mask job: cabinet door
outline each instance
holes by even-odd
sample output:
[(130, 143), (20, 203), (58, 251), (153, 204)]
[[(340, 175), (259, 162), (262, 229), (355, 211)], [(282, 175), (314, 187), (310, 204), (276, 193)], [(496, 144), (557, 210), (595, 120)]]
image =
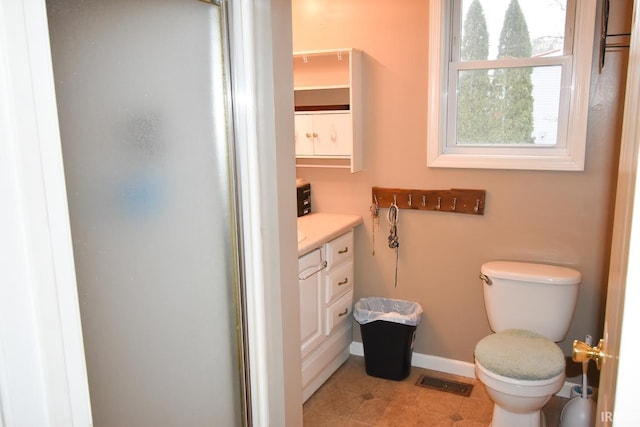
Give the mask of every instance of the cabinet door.
[(314, 154), (317, 156), (351, 156), (352, 135), (351, 128), (351, 115), (348, 111), (338, 113), (317, 113), (313, 115), (313, 129), (316, 136), (314, 146)]
[(296, 113), (294, 118), (295, 122), (295, 152), (296, 156), (312, 156), (314, 151), (314, 141), (315, 139), (313, 135), (314, 132), (313, 127), (312, 114), (304, 114)]
[(299, 258), (300, 317), (301, 341), (301, 357), (303, 358), (315, 348), (324, 340), (323, 327), (323, 322), (324, 302), (322, 294), (323, 275), (322, 268), (322, 255), (321, 248)]

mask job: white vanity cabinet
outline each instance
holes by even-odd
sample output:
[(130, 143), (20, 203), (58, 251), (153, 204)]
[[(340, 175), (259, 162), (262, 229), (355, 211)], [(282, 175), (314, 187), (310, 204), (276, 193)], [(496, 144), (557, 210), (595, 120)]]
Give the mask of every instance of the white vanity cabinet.
[(293, 54), (294, 70), (295, 138), (296, 166), (301, 167), (327, 167), (350, 168), (353, 173), (363, 168), (362, 141), (361, 71), (362, 65), (362, 52), (356, 49), (349, 49), (298, 52)]
[(304, 402), (308, 399), (349, 356), (349, 349), (352, 339), (353, 284), (353, 229), (328, 242), (299, 258), (300, 313), (301, 329), (302, 383)]

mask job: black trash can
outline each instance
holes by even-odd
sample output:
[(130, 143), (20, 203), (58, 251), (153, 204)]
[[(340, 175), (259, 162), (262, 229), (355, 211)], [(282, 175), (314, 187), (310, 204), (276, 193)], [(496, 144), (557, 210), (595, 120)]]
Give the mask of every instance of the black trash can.
[(354, 317), (360, 325), (364, 351), (366, 373), (371, 376), (393, 380), (403, 380), (409, 376), (411, 368), (411, 360), (417, 326), (421, 320), (422, 308), (418, 303), (392, 299), (370, 297), (360, 299), (356, 304), (354, 310)]

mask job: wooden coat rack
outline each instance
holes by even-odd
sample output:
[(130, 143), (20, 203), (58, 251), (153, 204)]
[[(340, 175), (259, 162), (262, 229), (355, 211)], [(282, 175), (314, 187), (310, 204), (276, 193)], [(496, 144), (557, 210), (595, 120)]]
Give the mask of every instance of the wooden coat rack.
[(468, 189), (432, 190), (423, 190), (391, 188), (372, 187), (372, 202), (381, 208), (387, 208), (394, 203), (401, 209), (410, 209), (436, 211), (480, 215), (484, 215), (486, 190)]

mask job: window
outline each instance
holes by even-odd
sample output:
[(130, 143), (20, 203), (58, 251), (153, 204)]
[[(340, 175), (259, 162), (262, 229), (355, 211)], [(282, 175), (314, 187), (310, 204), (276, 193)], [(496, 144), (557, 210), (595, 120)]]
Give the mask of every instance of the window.
[(430, 46), (442, 46), (429, 52), (429, 95), (428, 166), (433, 167), (449, 167), (550, 170), (584, 170), (589, 89), (595, 25), (596, 0), (442, 0), (430, 2)]

